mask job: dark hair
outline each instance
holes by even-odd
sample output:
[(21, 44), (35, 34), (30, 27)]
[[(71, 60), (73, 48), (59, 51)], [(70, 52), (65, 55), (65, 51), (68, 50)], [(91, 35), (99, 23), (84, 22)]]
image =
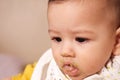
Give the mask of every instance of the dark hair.
[(71, 1), (69, 0), (49, 0), (48, 3), (53, 2), (60, 2), (67, 1)]
[(63, 0), (49, 0), (49, 2), (56, 1), (65, 1)]
[(56, 0), (49, 0), (49, 2), (54, 1)]

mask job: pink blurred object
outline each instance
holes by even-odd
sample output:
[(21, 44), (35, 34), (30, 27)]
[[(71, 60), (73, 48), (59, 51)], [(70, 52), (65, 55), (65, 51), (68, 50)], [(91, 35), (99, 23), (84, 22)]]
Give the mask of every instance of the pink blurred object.
[(4, 54), (0, 54), (0, 80), (3, 78), (9, 77), (13, 75), (15, 75), (23, 71), (24, 65), (24, 64), (20, 58), (10, 55)]

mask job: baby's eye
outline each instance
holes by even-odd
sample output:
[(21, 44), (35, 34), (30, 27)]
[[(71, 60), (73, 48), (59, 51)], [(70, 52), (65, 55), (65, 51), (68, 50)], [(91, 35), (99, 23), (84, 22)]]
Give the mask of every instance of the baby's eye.
[(51, 39), (57, 42), (61, 42), (63, 40), (59, 37), (54, 37)]
[(82, 38), (79, 37), (75, 38), (76, 41), (81, 42), (85, 42), (89, 39), (85, 38)]

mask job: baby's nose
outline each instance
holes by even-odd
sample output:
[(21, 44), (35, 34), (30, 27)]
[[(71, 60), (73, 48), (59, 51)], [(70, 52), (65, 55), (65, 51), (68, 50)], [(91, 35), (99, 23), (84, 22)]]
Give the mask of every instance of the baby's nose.
[(64, 46), (62, 46), (61, 55), (61, 56), (66, 57), (75, 57), (75, 53), (72, 45), (73, 44), (68, 43), (64, 44)]
[(60, 54), (62, 55), (60, 56), (67, 57), (75, 57), (75, 54), (72, 52), (64, 52)]

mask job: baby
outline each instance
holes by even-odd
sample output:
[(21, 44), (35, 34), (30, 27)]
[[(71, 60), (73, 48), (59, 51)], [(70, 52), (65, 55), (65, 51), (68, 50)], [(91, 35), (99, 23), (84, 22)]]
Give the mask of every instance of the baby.
[(48, 31), (51, 39), (52, 45), (51, 50), (49, 50), (41, 57), (34, 70), (32, 74), (31, 80), (120, 80), (120, 28), (120, 0), (49, 0), (48, 7), (48, 19), (49, 29)]
[[(114, 63), (116, 64), (112, 63), (116, 55), (118, 59), (120, 52), (120, 4), (120, 0), (50, 0), (48, 6), (48, 11), (49, 33), (52, 43), (52, 50), (54, 58), (60, 70), (63, 74), (68, 76), (70, 79), (75, 80), (82, 80), (86, 78), (95, 74), (99, 74), (101, 78), (100, 80), (106, 80), (106, 79), (110, 80), (120, 80), (120, 61)], [(116, 71), (112, 69), (114, 73), (111, 72), (110, 75), (107, 75), (107, 71), (105, 74), (103, 68), (106, 67), (109, 73), (109, 68), (113, 67), (114, 65)], [(95, 78), (95, 80), (99, 80), (100, 79)], [(119, 72), (116, 68), (118, 69), (119, 66)], [(112, 59), (111, 64), (110, 63), (110, 59), (111, 61)], [(109, 79), (106, 77), (110, 77)]]

